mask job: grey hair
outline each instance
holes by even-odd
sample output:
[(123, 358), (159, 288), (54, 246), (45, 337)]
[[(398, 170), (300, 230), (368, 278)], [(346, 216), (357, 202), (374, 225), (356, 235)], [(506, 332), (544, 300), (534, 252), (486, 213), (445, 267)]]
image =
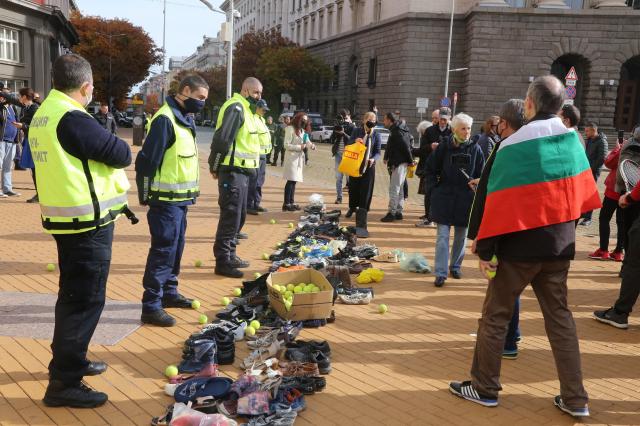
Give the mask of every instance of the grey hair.
[(52, 72), (54, 88), (62, 92), (68, 93), (78, 89), (85, 83), (93, 83), (93, 79), (91, 65), (86, 59), (79, 55), (75, 54), (67, 54), (59, 57), (54, 61)]
[(524, 110), (524, 101), (520, 99), (510, 99), (502, 105), (500, 109), (498, 114), (500, 118), (506, 121), (510, 128), (516, 131), (520, 129), (524, 125), (526, 120)]
[(424, 120), (425, 121), (421, 121), (416, 128), (418, 134), (422, 135), (426, 129), (432, 125), (432, 122)]
[(634, 129), (633, 136), (633, 138), (637, 140), (640, 140), (640, 125)]
[(473, 118), (470, 116), (464, 113), (459, 113), (452, 118), (451, 123), (451, 129), (456, 130), (460, 125), (465, 124), (469, 126), (470, 128), (473, 124)]
[(547, 75), (535, 78), (528, 88), (527, 95), (533, 102), (536, 113), (557, 114), (562, 108), (564, 100), (564, 86), (559, 79), (552, 75)]

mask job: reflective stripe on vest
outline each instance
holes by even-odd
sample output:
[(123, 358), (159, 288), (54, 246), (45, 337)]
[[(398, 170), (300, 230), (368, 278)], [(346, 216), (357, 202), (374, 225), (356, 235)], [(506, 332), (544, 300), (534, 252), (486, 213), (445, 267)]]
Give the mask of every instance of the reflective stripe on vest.
[[(162, 115), (171, 121), (176, 139), (173, 145), (166, 150), (162, 161), (149, 188), (149, 199), (170, 202), (189, 201), (199, 196), (199, 174), (198, 151), (195, 138), (191, 129), (178, 123), (169, 103), (165, 103), (153, 117), (152, 121)], [(148, 140), (144, 143), (154, 143), (154, 140)]]
[(249, 103), (242, 95), (235, 93), (234, 96), (225, 102), (219, 112), (217, 125), (217, 129), (221, 126), (225, 111), (230, 105), (240, 105), (243, 110), (244, 121), (243, 125), (239, 130), (229, 152), (221, 164), (244, 168), (259, 168), (260, 144), (258, 137), (258, 126), (256, 117), (251, 111)]
[(271, 134), (269, 130), (263, 117), (256, 114), (255, 116), (258, 126), (258, 137), (260, 145), (260, 154), (265, 155), (272, 151), (272, 147), (271, 138)]
[(81, 160), (67, 153), (63, 148), (57, 136), (57, 128), (63, 116), (70, 111), (78, 111), (89, 115), (80, 104), (65, 94), (54, 89), (49, 94), (34, 116), (30, 128), (29, 143), (38, 172), (36, 176), (43, 226), (48, 233), (65, 234), (85, 232), (107, 224), (117, 219), (119, 215), (127, 209), (127, 198), (126, 193), (130, 186), (124, 170), (113, 168), (105, 164), (91, 160)]

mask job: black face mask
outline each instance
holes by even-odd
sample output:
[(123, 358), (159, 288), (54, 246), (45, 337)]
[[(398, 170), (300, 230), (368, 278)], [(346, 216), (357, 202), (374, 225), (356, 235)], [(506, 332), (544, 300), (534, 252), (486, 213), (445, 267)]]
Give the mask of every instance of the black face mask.
[(186, 112), (195, 114), (200, 112), (204, 107), (205, 105), (205, 101), (203, 100), (198, 99), (189, 97), (183, 101), (184, 107)]
[(376, 125), (377, 123), (374, 121), (368, 121), (367, 120), (366, 125), (369, 129), (373, 129)]

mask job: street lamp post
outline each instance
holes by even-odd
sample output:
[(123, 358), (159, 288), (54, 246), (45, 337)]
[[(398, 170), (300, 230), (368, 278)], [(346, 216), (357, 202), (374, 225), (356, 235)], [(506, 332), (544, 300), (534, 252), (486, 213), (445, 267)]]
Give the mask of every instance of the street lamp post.
[(108, 38), (109, 42), (109, 71), (107, 100), (109, 108), (112, 109), (113, 104), (112, 103), (112, 41), (113, 37), (126, 37), (128, 34), (115, 34), (107, 33), (109, 34), (101, 33), (97, 32), (96, 34), (100, 35), (100, 36)]
[(165, 95), (165, 89), (166, 83), (165, 78), (166, 78), (165, 74), (166, 58), (166, 0), (164, 0), (163, 9), (163, 43), (162, 54), (163, 58), (161, 76), (162, 74), (162, 84), (160, 104), (164, 103)]
[(449, 33), (448, 52), (446, 70), (447, 70), (445, 78), (445, 82), (444, 97), (447, 98), (448, 96), (449, 81), (450, 65), (451, 60), (452, 40), (453, 24), (454, 20), (455, 4), (455, 0), (452, 0), (451, 5), (450, 29)]

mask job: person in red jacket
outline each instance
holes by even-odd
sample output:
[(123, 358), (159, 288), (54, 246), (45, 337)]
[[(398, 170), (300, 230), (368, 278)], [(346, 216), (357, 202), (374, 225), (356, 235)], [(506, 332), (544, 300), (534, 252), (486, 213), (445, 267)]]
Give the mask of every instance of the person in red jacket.
[[(616, 180), (619, 158), (622, 145), (617, 140), (615, 149), (609, 153), (604, 162), (604, 164), (610, 171), (605, 181), (605, 191), (599, 218), (599, 248), (588, 256), (591, 258), (601, 260), (613, 260), (618, 262), (622, 262), (624, 257), (623, 249), (625, 236), (623, 222), (623, 215), (622, 208), (617, 204), (621, 194), (615, 191)], [(617, 236), (616, 248), (612, 252), (608, 252), (610, 232), (610, 222), (615, 211), (616, 216)]]

